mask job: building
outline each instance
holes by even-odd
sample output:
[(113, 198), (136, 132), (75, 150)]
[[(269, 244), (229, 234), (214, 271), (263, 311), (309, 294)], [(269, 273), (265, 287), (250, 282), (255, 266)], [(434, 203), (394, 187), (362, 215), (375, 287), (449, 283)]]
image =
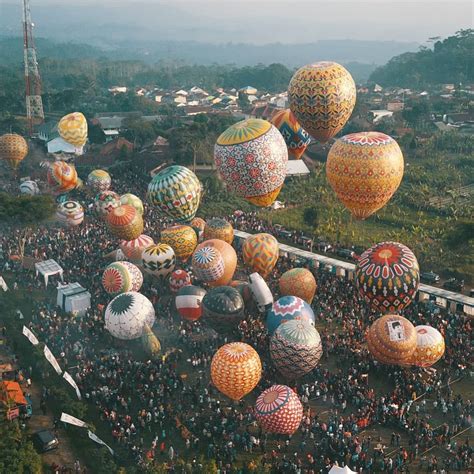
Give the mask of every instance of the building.
[(75, 146), (65, 141), (59, 136), (47, 142), (47, 149), (48, 153), (53, 154), (65, 153), (68, 154), (73, 154), (77, 152)]
[(110, 88), (107, 90), (113, 94), (126, 93), (128, 89), (127, 87), (123, 86), (114, 86)]
[(387, 110), (393, 112), (399, 112), (404, 110), (404, 104), (403, 102), (399, 100), (395, 100), (387, 103)]
[(100, 152), (100, 156), (117, 156), (125, 149), (127, 153), (133, 152), (134, 148), (133, 144), (124, 138), (123, 137), (119, 137), (108, 143), (103, 146)]
[(251, 86), (247, 86), (240, 89), (239, 88), (239, 93), (245, 94), (249, 96), (255, 96), (257, 93), (257, 89)]
[(372, 123), (378, 123), (383, 120), (390, 118), (393, 116), (393, 112), (385, 109), (380, 109), (382, 110), (371, 110), (369, 111), (372, 116)]
[(106, 143), (111, 141), (119, 136), (125, 117), (115, 116), (110, 117), (101, 117), (94, 119), (101, 127), (106, 138)]
[(38, 138), (42, 141), (47, 142), (59, 136), (58, 130), (57, 128), (58, 122), (56, 121), (50, 121), (43, 124), (38, 127)]
[(212, 110), (209, 106), (189, 105), (188, 103), (188, 105), (184, 107), (185, 114), (188, 116), (193, 116), (201, 114), (206, 114)]

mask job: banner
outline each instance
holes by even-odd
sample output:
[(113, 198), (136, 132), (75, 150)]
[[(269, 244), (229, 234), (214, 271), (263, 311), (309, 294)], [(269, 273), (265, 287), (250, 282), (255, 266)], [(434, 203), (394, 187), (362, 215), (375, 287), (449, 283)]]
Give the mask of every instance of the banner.
[(69, 373), (65, 371), (63, 374), (63, 378), (75, 389), (78, 399), (81, 400), (81, 393), (75, 381)]
[(112, 455), (114, 455), (114, 451), (103, 441), (92, 432), (89, 430), (88, 429), (88, 434), (89, 438), (97, 443), (106, 447)]
[(59, 376), (60, 374), (61, 376), (62, 371), (56, 359), (48, 347), (45, 344), (44, 349), (44, 355), (53, 367)]
[(37, 344), (38, 346), (39, 342), (37, 338), (30, 329), (25, 326), (23, 326), (23, 330), (22, 331), (23, 335), (27, 337), (32, 344), (36, 346)]
[(79, 419), (71, 415), (67, 414), (63, 412), (61, 415), (60, 421), (80, 427), (87, 427), (87, 423), (86, 423)]

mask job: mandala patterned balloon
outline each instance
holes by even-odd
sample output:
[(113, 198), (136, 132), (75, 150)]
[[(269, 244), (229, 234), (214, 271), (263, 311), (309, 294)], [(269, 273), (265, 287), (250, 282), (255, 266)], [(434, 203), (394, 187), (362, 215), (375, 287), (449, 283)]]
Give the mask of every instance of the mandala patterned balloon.
[(275, 433), (291, 435), (299, 428), (303, 417), (303, 407), (298, 397), (292, 389), (284, 385), (274, 385), (261, 393), (256, 402), (255, 409), (255, 416), (265, 430)]
[(166, 244), (159, 243), (151, 246), (143, 250), (142, 255), (142, 265), (145, 272), (160, 278), (166, 278), (174, 270), (176, 262), (175, 254), (172, 248)]
[(211, 365), (211, 378), (213, 383), (220, 392), (234, 400), (240, 400), (254, 389), (260, 380), (262, 369), (260, 358), (258, 354), (250, 345), (240, 342), (235, 342), (224, 345), (217, 351), (212, 360)]
[(289, 155), (289, 158), (300, 159), (311, 140), (309, 135), (300, 125), (289, 108), (278, 112), (272, 117), (271, 122), (279, 131), (283, 137), (286, 143)]
[(417, 335), (417, 342), (415, 350), (410, 359), (411, 364), (421, 367), (429, 367), (433, 365), (443, 357), (445, 350), (445, 342), (443, 337), (438, 330), (430, 326), (421, 325), (415, 327)]
[(165, 168), (153, 178), (148, 187), (148, 198), (151, 203), (157, 206), (163, 214), (179, 222), (189, 222), (194, 218), (200, 204), (201, 192), (201, 184), (196, 176), (192, 171), (185, 167), (176, 165)]
[(103, 191), (97, 195), (94, 202), (94, 206), (95, 210), (99, 217), (106, 218), (110, 211), (120, 206), (120, 196), (116, 193), (112, 191)]
[(288, 154), (284, 139), (275, 127), (267, 121), (258, 119), (249, 119), (233, 125), (221, 134), (217, 140), (214, 152), (215, 162), (219, 173), (225, 182), (229, 190), (239, 196), (259, 206), (269, 206), (275, 201), (285, 180)]
[(87, 185), (92, 191), (96, 193), (106, 191), (110, 188), (111, 184), (111, 178), (109, 174), (105, 171), (100, 169), (96, 169), (91, 172), (88, 176), (87, 181)]
[(47, 174), (47, 181), (53, 192), (55, 195), (65, 194), (76, 188), (78, 177), (75, 167), (63, 161), (56, 161), (49, 166)]
[(263, 278), (267, 278), (269, 276), (276, 264), (279, 256), (279, 252), (278, 241), (272, 235), (265, 233), (251, 235), (245, 241), (242, 248), (242, 252), (244, 263), (254, 272), (258, 272)]
[(180, 225), (164, 229), (161, 232), (161, 242), (170, 245), (175, 252), (177, 258), (181, 259), (183, 261), (187, 261), (188, 259), (193, 253), (197, 245), (197, 235), (191, 226)]
[(107, 226), (112, 234), (118, 238), (130, 241), (139, 237), (143, 233), (144, 225), (142, 215), (133, 207), (129, 205), (122, 205), (110, 210), (106, 217)]
[(143, 216), (144, 212), (144, 208), (143, 203), (140, 198), (139, 198), (135, 195), (130, 193), (126, 193), (120, 197), (121, 204), (124, 205), (129, 205), (135, 208), (139, 214)]
[(84, 146), (87, 140), (88, 128), (87, 121), (84, 115), (79, 112), (73, 112), (61, 118), (58, 124), (58, 131), (61, 137), (67, 142), (79, 148)]
[(130, 241), (122, 240), (120, 243), (120, 248), (127, 259), (135, 263), (141, 263), (141, 258), (143, 250), (155, 244), (152, 238), (144, 234), (142, 234), (137, 238)]
[(312, 273), (307, 268), (294, 268), (286, 272), (281, 276), (279, 281), (280, 293), (283, 295), (291, 295), (296, 296), (311, 304), (317, 288), (316, 280)]
[(106, 292), (113, 295), (132, 291), (137, 292), (139, 291), (143, 283), (143, 276), (138, 267), (129, 262), (123, 261), (119, 262), (114, 262), (107, 267), (102, 276), (102, 284)]
[(315, 322), (315, 316), (311, 307), (303, 300), (295, 296), (284, 296), (273, 303), (272, 308), (268, 311), (266, 323), (268, 332), (271, 336), (273, 334), (280, 324), (284, 323), (291, 320), (305, 320), (314, 326)]
[(302, 320), (291, 320), (282, 324), (277, 328), (272, 337), (270, 343), (270, 354), (276, 368), (288, 379), (294, 380), (303, 376), (315, 368), (322, 355), (322, 347), (320, 335), (313, 325), (306, 321)]
[(356, 100), (356, 89), (355, 84), (349, 72), (342, 66), (333, 62), (319, 62), (301, 67), (293, 76), (289, 84), (288, 95), (291, 110), (302, 127), (312, 136), (321, 142), (326, 142), (342, 129), (352, 113)]
[(223, 286), (210, 289), (203, 299), (202, 303), (203, 309), (203, 320), (211, 327), (219, 333), (233, 332), (237, 328), (239, 323), (243, 320), (245, 307), (243, 299), (238, 290), (229, 286)]
[(178, 292), (182, 288), (186, 286), (191, 285), (191, 279), (189, 273), (181, 269), (177, 269), (171, 273), (169, 282), (170, 290), (174, 293)]
[(344, 136), (336, 141), (331, 148), (327, 157), (326, 172), (328, 181), (340, 200), (356, 219), (365, 219), (386, 205), (400, 185), (404, 170), (404, 161), (402, 152), (396, 141), (389, 136), (379, 132), (361, 132)]
[(67, 226), (71, 227), (79, 225), (83, 222), (84, 218), (84, 211), (82, 206), (78, 202), (72, 201), (67, 201), (58, 205), (56, 213), (56, 217), (58, 221)]
[(364, 297), (365, 301), (381, 312), (398, 312), (407, 307), (412, 301), (419, 287), (419, 266), (416, 258), (412, 251), (404, 245), (396, 242), (382, 242), (371, 247), (362, 254), (356, 266), (356, 279), (360, 294)]
[(28, 152), (28, 146), (26, 141), (21, 135), (10, 133), (0, 136), (0, 158), (8, 163), (12, 168), (16, 170), (21, 161), (27, 156)]
[(151, 328), (155, 321), (155, 311), (152, 304), (146, 297), (139, 293), (133, 292), (127, 292), (116, 296), (108, 305), (105, 312), (105, 329), (113, 336), (119, 339), (126, 340), (131, 340), (139, 338), (143, 333), (147, 324)]
[(202, 314), (202, 300), (206, 294), (206, 291), (202, 288), (193, 285), (189, 285), (178, 290), (175, 302), (178, 311), (182, 318), (191, 321), (195, 321), (201, 318)]
[(224, 241), (231, 245), (233, 241), (234, 237), (234, 230), (232, 226), (229, 222), (224, 219), (218, 218), (213, 218), (208, 221), (205, 225), (204, 232), (203, 236), (204, 240), (215, 239), (219, 239)]
[(20, 193), (26, 195), (35, 195), (39, 194), (40, 191), (38, 185), (35, 181), (29, 180), (25, 181), (23, 181), (20, 185), (19, 190), (20, 188)]

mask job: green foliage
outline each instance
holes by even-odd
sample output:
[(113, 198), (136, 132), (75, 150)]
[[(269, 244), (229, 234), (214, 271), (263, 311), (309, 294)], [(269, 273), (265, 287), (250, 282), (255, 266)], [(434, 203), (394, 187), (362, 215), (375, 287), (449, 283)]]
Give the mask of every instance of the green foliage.
[(306, 225), (310, 226), (311, 227), (316, 227), (317, 223), (318, 216), (318, 212), (317, 208), (313, 207), (308, 207), (304, 209), (303, 215), (303, 219)]
[(56, 206), (52, 197), (48, 195), (32, 196), (15, 196), (5, 193), (0, 193), (0, 222), (6, 222), (13, 221), (23, 223), (39, 223), (51, 217), (55, 211)]

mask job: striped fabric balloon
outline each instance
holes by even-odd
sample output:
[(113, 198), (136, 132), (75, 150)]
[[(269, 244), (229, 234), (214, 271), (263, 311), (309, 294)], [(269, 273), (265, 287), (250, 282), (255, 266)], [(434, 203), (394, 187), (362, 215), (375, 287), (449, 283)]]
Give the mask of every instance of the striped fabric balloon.
[(135, 208), (129, 205), (122, 205), (111, 210), (106, 217), (107, 226), (112, 234), (117, 237), (126, 240), (133, 240), (139, 237), (143, 231), (144, 227), (144, 224), (142, 216)]
[(135, 239), (129, 241), (123, 240), (120, 243), (120, 248), (126, 258), (134, 263), (141, 263), (141, 256), (144, 249), (154, 244), (154, 240), (147, 235), (143, 234)]
[(79, 148), (83, 147), (87, 140), (88, 128), (87, 121), (84, 115), (79, 112), (73, 112), (61, 118), (58, 124), (58, 131), (61, 137), (67, 142)]
[(195, 321), (202, 317), (202, 300), (206, 294), (206, 291), (202, 288), (192, 285), (188, 285), (179, 289), (175, 301), (176, 307), (182, 318), (191, 321)]

